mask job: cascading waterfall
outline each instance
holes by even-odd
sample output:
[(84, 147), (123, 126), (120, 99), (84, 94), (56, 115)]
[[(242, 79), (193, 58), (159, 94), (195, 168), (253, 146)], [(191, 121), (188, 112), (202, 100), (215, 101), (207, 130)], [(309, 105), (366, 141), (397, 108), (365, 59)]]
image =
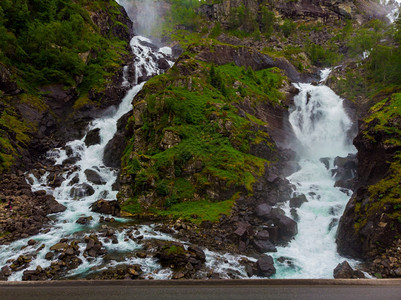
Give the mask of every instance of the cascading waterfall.
[[(300, 145), (298, 151), (300, 158), (300, 170), (291, 175), (287, 179), (296, 186), (295, 194), (304, 194), (308, 201), (299, 208), (294, 216), (298, 219), (298, 233), (287, 247), (278, 247), (278, 252), (274, 254), (277, 271), (276, 278), (332, 278), (334, 269), (338, 263), (345, 260), (337, 254), (335, 241), (336, 223), (339, 219), (349, 198), (349, 196), (334, 186), (335, 180), (332, 176), (333, 161), (336, 156), (346, 156), (350, 153), (354, 153), (357, 151), (347, 138), (347, 133), (350, 129), (352, 124), (343, 107), (343, 100), (339, 97), (327, 86), (300, 83), (296, 85), (300, 92), (294, 99), (295, 106), (289, 117), (292, 126)], [(322, 83), (328, 76), (330, 71), (327, 69), (322, 71)], [(287, 215), (292, 215), (288, 202), (283, 208)], [(330, 165), (328, 169), (320, 160), (322, 158), (328, 159)]]

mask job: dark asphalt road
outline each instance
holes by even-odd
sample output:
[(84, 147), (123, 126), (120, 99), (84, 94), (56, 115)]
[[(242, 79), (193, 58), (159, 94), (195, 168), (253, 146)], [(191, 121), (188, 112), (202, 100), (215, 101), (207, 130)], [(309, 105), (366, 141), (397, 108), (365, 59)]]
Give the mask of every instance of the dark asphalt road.
[(83, 299), (87, 300), (94, 299), (203, 299), (289, 299), (293, 300), (302, 299), (312, 300), (317, 299), (338, 299), (342, 300), (355, 299), (377, 299), (384, 300), (401, 299), (401, 280), (244, 280), (240, 281), (234, 280), (229, 281), (222, 280), (218, 281), (138, 281), (73, 281), (13, 283), (4, 282), (0, 283), (0, 300), (13, 299)]

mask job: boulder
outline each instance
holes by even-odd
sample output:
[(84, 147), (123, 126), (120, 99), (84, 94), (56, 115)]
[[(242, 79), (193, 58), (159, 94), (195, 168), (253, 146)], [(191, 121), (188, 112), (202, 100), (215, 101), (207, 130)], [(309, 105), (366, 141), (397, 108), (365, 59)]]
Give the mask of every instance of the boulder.
[(257, 233), (254, 238), (258, 240), (269, 240), (270, 235), (268, 231), (266, 230), (262, 230), (258, 232)]
[(261, 204), (256, 207), (256, 214), (258, 217), (267, 218), (271, 217), (272, 213), (272, 206), (269, 205), (265, 203)]
[(245, 238), (250, 236), (253, 235), (253, 230), (252, 225), (247, 222), (237, 222), (237, 228), (234, 232), (234, 234), (241, 238)]
[(295, 221), (288, 217), (283, 215), (279, 216), (278, 217), (278, 230), (279, 240), (282, 242), (288, 242), (298, 233), (297, 224)]
[(272, 257), (271, 256), (263, 255), (257, 260), (256, 264), (257, 270), (257, 275), (263, 277), (269, 277), (275, 274), (276, 272), (276, 270), (274, 266), (274, 262)]
[(159, 58), (157, 61), (157, 62), (159, 69), (164, 70), (168, 70), (170, 68), (170, 64), (168, 62), (165, 58)]
[(88, 224), (92, 219), (93, 221), (93, 217), (89, 216), (90, 217), (81, 217), (75, 222), (82, 225)]
[(293, 208), (297, 208), (301, 207), (303, 203), (308, 202), (308, 201), (305, 195), (303, 194), (296, 196), (290, 199), (290, 207)]
[(107, 181), (100, 176), (97, 172), (91, 169), (86, 169), (84, 172), (86, 176), (88, 181), (93, 183), (97, 185), (102, 185), (107, 183)]
[(111, 215), (119, 217), (121, 208), (117, 200), (109, 201), (101, 199), (102, 200), (98, 200), (91, 205), (90, 207), (93, 212), (95, 212), (103, 214), (111, 214)]
[(93, 195), (95, 192), (93, 188), (93, 187), (86, 183), (82, 183), (75, 186), (70, 190), (70, 196), (75, 199), (82, 198), (80, 197), (85, 197)]
[(268, 240), (254, 240), (253, 243), (253, 245), (256, 251), (260, 252), (258, 253), (273, 252), (277, 252), (275, 245)]
[(86, 136), (85, 141), (84, 141), (87, 147), (92, 146), (90, 145), (100, 144), (101, 140), (100, 135), (100, 128), (96, 128), (88, 132)]
[(339, 279), (356, 278), (365, 278), (365, 276), (361, 271), (352, 269), (352, 268), (347, 261), (345, 261), (337, 265), (333, 272), (333, 275), (335, 279)]
[(51, 197), (47, 197), (47, 201), (46, 203), (48, 207), (47, 213), (49, 214), (53, 213), (57, 213), (65, 211), (67, 208), (63, 205), (59, 203), (55, 200), (53, 196), (49, 196)]

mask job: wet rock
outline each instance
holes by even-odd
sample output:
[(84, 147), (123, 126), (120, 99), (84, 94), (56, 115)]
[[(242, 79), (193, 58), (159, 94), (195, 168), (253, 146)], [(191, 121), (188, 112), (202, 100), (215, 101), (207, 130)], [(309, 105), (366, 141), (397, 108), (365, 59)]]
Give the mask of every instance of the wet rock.
[(48, 207), (47, 213), (49, 214), (53, 213), (57, 213), (65, 211), (67, 208), (63, 205), (57, 202), (54, 197), (49, 195), (51, 197), (47, 197), (47, 199), (46, 203)]
[(132, 113), (128, 111), (128, 113), (124, 115), (118, 120), (117, 125), (117, 132), (111, 140), (107, 144), (104, 151), (103, 162), (107, 167), (116, 168), (121, 168), (121, 157), (123, 156), (123, 152), (126, 147), (126, 140), (125, 136), (129, 134), (126, 127), (128, 120)]
[(62, 252), (68, 245), (68, 244), (64, 242), (60, 242), (56, 244), (51, 247), (50, 246), (50, 250), (58, 252)]
[(93, 217), (91, 216), (87, 217), (81, 217), (75, 222), (82, 225), (88, 224), (92, 219), (93, 221)]
[(189, 277), (202, 267), (206, 259), (205, 253), (200, 248), (193, 246), (189, 247), (186, 251), (182, 243), (175, 242), (161, 242), (157, 247), (158, 249), (155, 255), (160, 261), (162, 265), (169, 266), (176, 270), (184, 271), (186, 277)]
[(157, 62), (159, 69), (163, 70), (167, 70), (171, 67), (170, 66), (168, 62), (165, 58), (159, 58), (157, 61)]
[(295, 221), (290, 218), (286, 216), (282, 215), (283, 216), (278, 216), (278, 230), (279, 240), (283, 242), (287, 242), (289, 241), (298, 233), (297, 224)]
[(71, 187), (70, 195), (72, 198), (76, 199), (93, 195), (94, 193), (95, 192), (93, 187), (86, 183), (81, 183), (83, 184), (79, 184), (72, 188)]
[(263, 277), (269, 277), (275, 274), (276, 272), (276, 270), (274, 266), (274, 262), (272, 257), (271, 256), (263, 255), (257, 260), (256, 264), (257, 270), (257, 275)]
[(334, 278), (338, 279), (341, 278), (365, 278), (364, 274), (361, 271), (357, 270), (353, 270), (352, 268), (347, 261), (345, 261), (337, 265), (333, 272)]
[(30, 240), (29, 240), (27, 244), (30, 246), (37, 244), (36, 243), (36, 241), (32, 239)]
[(268, 240), (254, 240), (253, 243), (253, 245), (256, 251), (260, 252), (258, 253), (273, 252), (277, 252), (275, 245)]
[(7, 266), (5, 266), (1, 268), (1, 271), (4, 276), (7, 277), (11, 275), (11, 271), (9, 267)]
[(121, 208), (117, 200), (109, 201), (101, 199), (93, 203), (90, 207), (93, 212), (95, 212), (105, 214), (111, 214), (111, 215), (119, 217)]
[(303, 203), (308, 202), (308, 201), (305, 195), (304, 194), (300, 194), (302, 195), (299, 195), (290, 199), (290, 207), (293, 208), (297, 208), (301, 207)]
[(325, 166), (328, 171), (330, 167), (330, 158), (326, 157), (325, 158), (321, 158), (319, 159), (321, 163), (322, 162)]
[(97, 185), (102, 185), (107, 183), (107, 181), (100, 176), (99, 173), (91, 169), (86, 169), (84, 172), (86, 176), (88, 181), (93, 183)]
[(45, 259), (48, 260), (52, 260), (54, 257), (54, 253), (52, 252), (48, 252), (47, 254), (46, 252)]
[(101, 140), (100, 135), (100, 131), (99, 127), (88, 132), (86, 136), (85, 141), (84, 141), (87, 147), (92, 146), (90, 145), (100, 144)]

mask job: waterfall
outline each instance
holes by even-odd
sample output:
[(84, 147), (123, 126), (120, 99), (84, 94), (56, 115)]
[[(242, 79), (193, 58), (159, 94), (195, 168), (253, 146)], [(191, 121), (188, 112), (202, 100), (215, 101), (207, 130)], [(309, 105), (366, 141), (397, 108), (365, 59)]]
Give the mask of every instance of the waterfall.
[[(343, 100), (339, 97), (328, 87), (322, 84), (331, 72), (327, 69), (322, 71), (322, 79), (321, 84), (317, 86), (301, 83), (296, 85), (300, 92), (294, 99), (294, 107), (290, 114), (289, 119), (299, 143), (298, 152), (300, 156), (300, 170), (286, 178), (297, 187), (293, 194), (304, 194), (308, 201), (295, 211), (291, 210), (287, 202), (283, 208), (287, 215), (292, 215), (298, 220), (298, 233), (294, 240), (286, 247), (278, 247), (278, 252), (274, 254), (277, 271), (276, 278), (332, 278), (334, 269), (338, 263), (345, 260), (338, 255), (336, 250), (335, 235), (338, 221), (342, 214), (349, 197), (334, 186), (335, 181), (330, 170), (334, 167), (333, 163), (336, 156), (345, 156), (349, 153), (353, 153), (357, 151), (347, 138), (347, 133), (353, 124), (343, 108)], [(320, 158), (325, 158), (329, 163), (328, 169), (322, 162)]]

